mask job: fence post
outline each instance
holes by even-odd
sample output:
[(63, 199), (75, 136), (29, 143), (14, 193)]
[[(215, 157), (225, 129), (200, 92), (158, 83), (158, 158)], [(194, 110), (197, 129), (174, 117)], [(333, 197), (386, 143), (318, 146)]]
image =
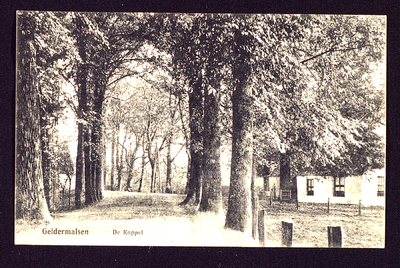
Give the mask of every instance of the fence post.
[(342, 246), (342, 233), (341, 226), (339, 225), (334, 226), (334, 225), (332, 226), (328, 226), (328, 247), (339, 248), (343, 247)]
[(328, 197), (327, 211), (327, 214), (331, 213), (330, 212), (330, 197)]
[(258, 200), (258, 196), (255, 196), (253, 200), (253, 204), (252, 219), (252, 235), (253, 239), (256, 239), (257, 234), (257, 230), (258, 214), (259, 204)]
[(265, 224), (265, 210), (260, 210), (258, 213), (258, 228), (259, 242), (260, 246), (265, 246), (266, 235)]
[(362, 211), (361, 213), (362, 209), (362, 201), (360, 198), (359, 203), (359, 214), (361, 217)]
[(282, 245), (289, 247), (293, 246), (292, 245), (293, 226), (293, 222), (290, 220), (284, 220), (286, 221), (282, 221)]

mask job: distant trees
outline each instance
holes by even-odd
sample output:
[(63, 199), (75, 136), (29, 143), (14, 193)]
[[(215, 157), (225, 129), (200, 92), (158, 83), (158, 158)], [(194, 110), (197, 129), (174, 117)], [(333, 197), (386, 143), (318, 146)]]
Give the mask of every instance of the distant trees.
[(68, 186), (68, 208), (71, 208), (71, 195), (72, 181), (72, 177), (75, 173), (74, 168), (74, 163), (73, 165), (72, 157), (69, 150), (68, 141), (66, 140), (60, 144), (59, 149), (57, 152), (57, 170), (60, 174), (64, 174), (67, 176)]
[[(130, 190), (131, 186), (135, 168), (140, 170), (141, 177), (133, 183), (140, 182), (137, 191), (141, 191), (146, 167), (150, 167), (149, 188), (150, 192), (171, 191), (172, 171), (172, 165), (176, 155), (173, 150), (174, 138), (180, 138), (180, 127), (178, 123), (180, 121), (178, 104), (180, 100), (171, 93), (169, 82), (165, 81), (156, 74), (160, 71), (155, 70), (151, 75), (145, 75), (130, 79), (124, 79), (118, 82), (113, 92), (113, 96), (108, 103), (107, 116), (107, 124), (111, 137), (111, 159), (111, 178), (115, 177), (113, 169), (115, 165), (118, 185), (116, 189), (123, 190), (119, 187), (125, 183), (125, 190)], [(161, 184), (160, 170), (165, 149), (167, 150), (166, 156), (166, 177)], [(142, 158), (141, 168), (135, 166), (136, 160)], [(180, 147), (179, 152), (183, 149), (184, 143)], [(144, 153), (139, 155), (140, 150)]]
[(76, 84), (78, 89), (78, 117), (80, 121), (78, 127), (78, 144), (77, 169), (78, 193), (75, 194), (79, 205), (79, 194), (82, 177), (81, 173), (83, 159), (85, 183), (85, 204), (89, 205), (102, 199), (102, 181), (104, 140), (103, 136), (104, 120), (103, 116), (106, 91), (110, 85), (127, 76), (134, 75), (125, 69), (124, 64), (133, 60), (131, 58), (141, 46), (143, 42), (140, 25), (141, 18), (130, 16), (126, 14), (88, 13), (71, 13), (73, 23), (71, 27), (80, 58), (77, 64)]

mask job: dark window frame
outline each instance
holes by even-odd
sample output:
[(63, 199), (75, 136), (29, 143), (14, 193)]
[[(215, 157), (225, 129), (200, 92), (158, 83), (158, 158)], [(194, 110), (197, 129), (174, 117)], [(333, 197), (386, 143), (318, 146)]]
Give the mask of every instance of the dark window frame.
[(311, 179), (306, 179), (306, 186), (307, 196), (314, 196), (314, 179), (309, 178)]
[(377, 196), (380, 197), (384, 197), (385, 195), (385, 177), (383, 176), (377, 176), (378, 181), (377, 182)]
[(333, 196), (338, 197), (345, 197), (345, 177), (334, 177), (334, 181)]

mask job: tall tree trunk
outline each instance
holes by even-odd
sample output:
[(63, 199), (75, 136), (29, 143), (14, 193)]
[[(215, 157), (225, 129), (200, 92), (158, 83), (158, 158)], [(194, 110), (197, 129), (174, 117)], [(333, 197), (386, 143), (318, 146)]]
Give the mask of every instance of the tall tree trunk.
[(17, 144), (16, 153), (16, 207), (15, 214), (16, 218), (35, 219), (40, 220), (51, 221), (51, 220), (44, 192), (42, 168), (42, 153), (40, 141), (40, 124), (39, 97), (37, 76), (38, 77), (36, 62), (36, 50), (34, 45), (36, 25), (34, 15), (28, 11), (18, 16), (17, 41), (18, 48), (17, 61), (17, 125), (16, 140)]
[(135, 146), (135, 147), (131, 154), (129, 158), (129, 164), (127, 165), (128, 171), (127, 170), (128, 175), (127, 180), (126, 191), (129, 191), (130, 185), (133, 177), (133, 173), (136, 156), (138, 150), (140, 145), (140, 140), (137, 140)]
[(172, 180), (172, 160), (171, 153), (172, 137), (172, 133), (170, 134), (167, 140), (167, 152), (166, 169), (166, 187), (165, 192), (168, 193), (172, 193), (172, 188), (171, 184)]
[(203, 103), (203, 98), (201, 90), (201, 80), (200, 81), (198, 81), (192, 85), (192, 91), (189, 95), (189, 113), (190, 119), (189, 123), (190, 133), (190, 168), (191, 166), (188, 187), (188, 192), (186, 198), (179, 204), (183, 205), (187, 204), (192, 198), (195, 194), (197, 204), (200, 200), (201, 187), (202, 167), (203, 141), (202, 137)]
[(91, 171), (91, 152), (90, 133), (90, 129), (87, 125), (84, 129), (84, 156), (85, 176), (85, 205), (89, 205), (93, 203), (94, 201), (93, 184), (92, 186), (93, 181), (90, 179), (92, 178)]
[[(252, 162), (252, 147), (253, 143), (252, 126), (253, 121), (252, 114), (252, 91), (249, 80), (251, 72), (251, 66), (245, 63), (245, 51), (238, 51), (237, 55), (240, 55), (233, 67), (233, 76), (236, 81), (232, 98), (233, 112), (232, 156), (231, 161), (231, 172), (228, 207), (225, 226), (227, 228), (251, 233), (251, 184)], [(235, 33), (237, 44), (244, 43), (238, 37), (241, 33)]]
[(288, 153), (286, 152), (281, 152), (280, 155), (280, 189), (283, 190), (293, 190), (292, 188), (292, 184), (290, 181), (290, 157)]
[(102, 131), (97, 128), (99, 128), (98, 124), (99, 124), (97, 119), (93, 119), (93, 125), (91, 135), (92, 150), (91, 151), (91, 176), (93, 176), (89, 179), (91, 180), (91, 185), (92, 189), (91, 190), (93, 194), (93, 202), (96, 202), (100, 200), (99, 195), (98, 189), (101, 182), (101, 158), (99, 155), (99, 151), (103, 151), (98, 147), (102, 147), (101, 141), (98, 140), (99, 132)]
[(135, 156), (133, 156), (132, 153), (129, 157), (129, 163), (127, 163), (127, 182), (125, 187), (125, 191), (129, 191), (131, 183), (133, 176), (133, 168)]
[(121, 149), (121, 153), (119, 157), (118, 156), (119, 162), (119, 164), (117, 166), (117, 190), (120, 191), (122, 190), (122, 172), (124, 168), (123, 160), (124, 154), (122, 148)]
[(144, 138), (142, 142), (142, 147), (143, 151), (142, 155), (141, 172), (139, 185), (138, 190), (138, 192), (141, 192), (142, 188), (143, 181), (145, 168), (145, 164), (146, 164), (145, 160), (145, 156), (146, 152)]
[(158, 184), (156, 188), (154, 189), (158, 190), (159, 193), (162, 193), (161, 179), (160, 164), (160, 158), (158, 146), (156, 148), (156, 175), (158, 178)]
[(106, 146), (107, 142), (105, 141), (104, 140), (103, 151), (103, 162), (102, 167), (103, 173), (102, 190), (103, 192), (107, 181), (107, 168), (106, 159), (107, 155), (106, 150), (107, 152)]
[(47, 127), (49, 123), (45, 119), (46, 115), (41, 108), (40, 125), (40, 130), (41, 128), (40, 136), (42, 152), (42, 170), (43, 176), (44, 192), (47, 204), (50, 211), (51, 211), (53, 207), (51, 197), (52, 196), (51, 191), (52, 178), (51, 175), (51, 156), (50, 139), (51, 139), (49, 131)]
[[(84, 113), (85, 106), (87, 101), (87, 78), (88, 72), (86, 64), (86, 60), (85, 41), (82, 34), (79, 33), (82, 27), (81, 21), (78, 17), (75, 21), (78, 32), (76, 38), (78, 51), (83, 63), (77, 65), (77, 73), (76, 78), (78, 89), (77, 96), (78, 94), (78, 118), (82, 120), (85, 118)], [(78, 209), (82, 207), (81, 195), (82, 193), (82, 186), (84, 174), (84, 133), (85, 131), (83, 122), (78, 122), (78, 138), (76, 164), (76, 176), (75, 199), (75, 207)]]
[(69, 187), (68, 200), (69, 198), (68, 203), (68, 209), (70, 209), (71, 205), (71, 178), (69, 174), (67, 174), (69, 183)]
[[(187, 195), (189, 191), (189, 182), (191, 181), (190, 177), (191, 173), (191, 164), (190, 145), (190, 138), (188, 134), (187, 135), (187, 131), (184, 120), (182, 106), (182, 98), (179, 98), (178, 106), (179, 110), (182, 128), (185, 140), (185, 143), (186, 153), (188, 157), (187, 174), (187, 181), (185, 189), (185, 194)], [(189, 200), (191, 198), (190, 196)]]
[(120, 163), (119, 146), (120, 146), (119, 143), (120, 126), (118, 122), (117, 126), (116, 139), (116, 163), (115, 163), (117, 171), (117, 191), (121, 190), (120, 189), (120, 175), (121, 177), (120, 170)]
[[(52, 179), (51, 188), (53, 191), (52, 198), (53, 196), (53, 205), (54, 209), (57, 209), (56, 204), (57, 204), (56, 200), (59, 200), (59, 192), (60, 180), (59, 176), (60, 174), (56, 164), (54, 160), (52, 160), (51, 163), (51, 175), (50, 175)], [(55, 142), (57, 145), (57, 140)]]
[(79, 210), (82, 206), (81, 196), (82, 192), (83, 167), (84, 166), (83, 151), (83, 125), (82, 123), (78, 123), (78, 136), (77, 149), (76, 166), (75, 197), (75, 208)]
[(154, 159), (150, 159), (149, 162), (150, 162), (151, 170), (151, 179), (150, 192), (153, 193), (155, 192), (155, 184), (156, 176), (155, 167), (155, 163)]
[(255, 189), (255, 180), (257, 171), (256, 170), (256, 161), (254, 153), (253, 154), (252, 165), (251, 182), (251, 197), (252, 203), (255, 198), (256, 194)]
[[(256, 195), (255, 186), (255, 180), (257, 173), (257, 165), (255, 153), (253, 150), (252, 168), (251, 179), (251, 208), (252, 213), (251, 216), (252, 224), (252, 228), (253, 228), (258, 225), (257, 224), (257, 214), (258, 209), (256, 199), (257, 193)], [(257, 233), (257, 229), (252, 229), (252, 235), (253, 239), (256, 239)], [(254, 149), (254, 145), (253, 143), (253, 147)], [(255, 139), (255, 137), (252, 138)]]
[(89, 105), (88, 101), (89, 101), (88, 95), (90, 94), (88, 88), (88, 78), (89, 68), (87, 64), (88, 58), (87, 60), (86, 42), (87, 42), (85, 34), (83, 33), (85, 24), (80, 16), (76, 16), (74, 21), (75, 21), (77, 32), (76, 38), (79, 56), (81, 57), (82, 63), (78, 67), (77, 79), (78, 89), (78, 94), (79, 110), (81, 118), (87, 122), (83, 126), (82, 130), (83, 138), (83, 151), (84, 161), (85, 193), (85, 204), (88, 205), (93, 203), (94, 196), (92, 191), (91, 170), (91, 155), (90, 130)]
[[(74, 19), (76, 30), (75, 37), (79, 55), (82, 61), (83, 62), (78, 64), (77, 76), (78, 94), (78, 115), (80, 120), (86, 120), (86, 123), (78, 123), (78, 132), (79, 130), (79, 124), (81, 124), (81, 134), (82, 140), (78, 139), (77, 164), (77, 170), (81, 164), (80, 155), (82, 151), (79, 148), (79, 142), (82, 142), (83, 157), (82, 166), (85, 180), (84, 182), (85, 188), (85, 204), (91, 204), (92, 202), (93, 196), (91, 192), (91, 168), (90, 153), (91, 149), (90, 144), (90, 128), (88, 96), (90, 94), (88, 88), (88, 80), (89, 68), (87, 64), (88, 60), (88, 55), (86, 49), (87, 37), (84, 33), (85, 29), (85, 23), (83, 18), (78, 14)], [(80, 190), (81, 178), (77, 173), (77, 181), (78, 191), (75, 197), (80, 199)], [(80, 202), (78, 202), (76, 206), (80, 206)]]
[(103, 147), (104, 149), (103, 141), (104, 143), (103, 134), (103, 104), (104, 96), (106, 88), (106, 84), (104, 76), (102, 72), (96, 71), (95, 74), (96, 79), (95, 80), (94, 99), (93, 104), (94, 119), (92, 125), (92, 175), (93, 183), (94, 201), (99, 201), (103, 198), (102, 195), (102, 181)]
[[(156, 190), (156, 152), (153, 153), (151, 149), (151, 144), (149, 140), (148, 145), (147, 152), (150, 164), (151, 170), (151, 177), (150, 192), (155, 194)], [(157, 144), (156, 142), (155, 148), (157, 148)]]
[(209, 92), (205, 88), (204, 105), (204, 117), (203, 124), (204, 128), (203, 133), (203, 168), (202, 191), (202, 196), (200, 206), (200, 211), (211, 211), (217, 213), (217, 214), (222, 213), (221, 170), (220, 161), (220, 156), (221, 134), (219, 118), (219, 108), (216, 95)]
[[(122, 178), (123, 170), (125, 169), (125, 165), (124, 164), (126, 160), (124, 160), (127, 156), (127, 152), (125, 148), (125, 144), (127, 136), (127, 130), (125, 130), (124, 133), (124, 138), (122, 144), (120, 145), (121, 147), (121, 152), (119, 158), (119, 163), (117, 166), (117, 175), (118, 187), (118, 191), (122, 191), (122, 185), (123, 181)], [(118, 128), (118, 134), (119, 132), (119, 126)], [(125, 154), (124, 156), (124, 152), (125, 150)], [(118, 139), (119, 141), (119, 138)]]
[(114, 182), (115, 164), (115, 145), (116, 141), (115, 134), (113, 131), (112, 136), (111, 153), (111, 166), (110, 183), (110, 190), (113, 191), (114, 189)]

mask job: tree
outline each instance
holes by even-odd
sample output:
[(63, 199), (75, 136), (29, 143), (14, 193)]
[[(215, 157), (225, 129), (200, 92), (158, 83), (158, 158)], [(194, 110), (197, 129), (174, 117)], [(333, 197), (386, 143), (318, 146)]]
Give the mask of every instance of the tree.
[(59, 149), (57, 153), (57, 168), (60, 174), (64, 174), (67, 176), (69, 184), (68, 204), (68, 208), (70, 208), (71, 204), (71, 183), (72, 177), (74, 174), (74, 170), (72, 158), (69, 149), (68, 145), (66, 142), (62, 142)]
[(191, 200), (193, 196), (196, 196), (196, 203), (199, 203), (201, 194), (202, 161), (202, 154), (203, 156), (202, 147), (202, 141), (203, 141), (201, 133), (202, 129), (201, 122), (200, 124), (203, 115), (202, 102), (202, 95), (200, 86), (198, 81), (193, 81), (191, 85), (192, 90), (189, 94), (189, 113), (190, 145), (190, 172), (188, 184), (188, 190), (186, 198), (180, 203), (182, 205), (187, 204)]
[(57, 126), (59, 121), (63, 119), (63, 112), (66, 105), (65, 98), (65, 94), (62, 89), (63, 78), (58, 74), (58, 69), (65, 67), (66, 63), (74, 52), (71, 40), (68, 36), (69, 32), (59, 20), (63, 17), (61, 14), (50, 12), (36, 14), (37, 22), (35, 37), (35, 43), (37, 51), (36, 55), (37, 73), (37, 77), (39, 92), (38, 92), (40, 111), (40, 134), (42, 153), (42, 167), (45, 196), (49, 209), (56, 209), (56, 205), (54, 201), (58, 185), (58, 172), (56, 167), (57, 159), (56, 153), (57, 149), (57, 139), (58, 133)]
[[(169, 104), (165, 103), (168, 99), (165, 92), (150, 91), (146, 90), (144, 92), (144, 100), (146, 104), (145, 119), (146, 124), (145, 127), (145, 137), (146, 141), (147, 157), (149, 161), (151, 169), (151, 177), (150, 192), (156, 192), (156, 185), (157, 171), (159, 167), (159, 154), (165, 147), (165, 142), (169, 135), (166, 124), (168, 121), (168, 111), (166, 111), (166, 107), (167, 109)], [(162, 130), (166, 130), (164, 134)]]
[[(160, 39), (157, 32), (157, 37), (152, 40), (156, 47), (171, 54), (172, 58), (174, 77), (186, 80), (188, 85), (190, 142), (190, 170), (188, 178), (188, 190), (186, 198), (180, 204), (187, 204), (195, 194), (196, 196), (195, 203), (200, 204), (201, 211), (216, 210), (221, 211), (221, 206), (212, 204), (215, 202), (221, 205), (221, 181), (219, 151), (219, 122), (217, 93), (222, 77), (219, 73), (222, 47), (222, 42), (219, 38), (221, 29), (219, 18), (209, 15), (197, 14), (193, 15), (183, 14), (175, 15), (160, 16), (158, 23), (156, 18), (157, 31), (162, 31), (164, 38)], [(207, 154), (202, 151), (206, 149), (204, 142), (204, 135), (211, 139), (211, 143), (207, 143)], [(217, 119), (210, 123), (203, 117), (203, 109), (208, 118)], [(213, 90), (206, 91), (211, 86)], [(209, 109), (204, 109), (206, 104)], [(208, 103), (203, 102), (207, 98)]]
[[(190, 171), (188, 177), (188, 189), (186, 198), (180, 204), (187, 204), (195, 195), (197, 204), (200, 200), (201, 181), (202, 143), (202, 136), (201, 131), (203, 107), (202, 102), (202, 63), (199, 61), (201, 57), (195, 54), (196, 48), (199, 48), (199, 40), (200, 32), (198, 31), (200, 20), (196, 19), (199, 15), (175, 14), (167, 15), (155, 15), (151, 25), (153, 26), (148, 36), (149, 41), (158, 49), (171, 55), (172, 70), (169, 73), (177, 80), (184, 80), (188, 86), (186, 92), (189, 99), (189, 122), (190, 142), (188, 142), (190, 148), (189, 152), (190, 158)], [(176, 94), (181, 97), (184, 94)]]
[[(318, 44), (310, 45), (301, 63), (307, 67), (312, 78), (320, 88), (316, 95), (325, 110), (313, 106), (310, 110), (319, 110), (316, 115), (326, 119), (321, 121), (330, 125), (331, 131), (335, 135), (333, 139), (337, 141), (335, 146), (329, 146), (331, 152), (326, 152), (322, 155), (330, 157), (322, 163), (322, 167), (333, 175), (361, 174), (373, 166), (369, 163), (362, 164), (357, 158), (371, 158), (382, 159), (382, 155), (356, 154), (349, 153), (355, 148), (363, 148), (360, 152), (368, 148), (372, 151), (383, 147), (378, 142), (372, 143), (366, 142), (365, 136), (371, 136), (366, 133), (374, 130), (382, 121), (382, 112), (383, 90), (375, 88), (371, 82), (372, 68), (373, 64), (382, 61), (384, 53), (384, 27), (385, 23), (383, 17), (355, 16), (325, 16), (315, 18), (321, 22), (316, 31), (306, 40), (321, 40)], [(330, 120), (326, 117), (326, 106), (333, 110), (332, 114), (336, 120)], [(323, 152), (322, 148), (317, 151)], [(319, 143), (319, 145), (328, 143)]]
[(39, 92), (37, 79), (38, 69), (36, 62), (37, 45), (35, 43), (35, 36), (37, 33), (37, 24), (38, 22), (37, 13), (33, 12), (24, 12), (18, 14), (17, 43), (18, 47), (17, 64), (17, 132), (16, 136), (17, 140), (16, 161), (16, 218), (22, 218), (51, 221), (51, 220), (44, 193), (42, 166), (42, 154), (40, 142), (40, 119), (39, 100), (38, 96)]
[(165, 193), (172, 193), (172, 165), (175, 159), (185, 145), (181, 146), (180, 150), (176, 154), (173, 158), (172, 153), (172, 148), (174, 137), (177, 133), (177, 124), (180, 119), (178, 111), (180, 107), (180, 99), (176, 98), (173, 94), (172, 89), (170, 89), (169, 92), (168, 109), (169, 107), (169, 121), (170, 125), (169, 127), (169, 131), (166, 142), (167, 151), (166, 162), (166, 184)]
[[(133, 172), (135, 160), (137, 159), (136, 155), (140, 146), (144, 133), (143, 126), (141, 125), (142, 121), (140, 114), (140, 110), (136, 110), (142, 103), (134, 97), (136, 93), (128, 83), (122, 84), (117, 86), (121, 89), (114, 90), (113, 94), (114, 96), (109, 103), (108, 108), (110, 112), (106, 114), (107, 120), (107, 128), (111, 130), (111, 161), (111, 186), (113, 190), (114, 178), (114, 168), (116, 165), (117, 171), (117, 175), (118, 189), (121, 191), (123, 171), (126, 166), (127, 181), (125, 189), (128, 192), (133, 176)], [(121, 128), (124, 136), (121, 144), (119, 140)], [(126, 142), (129, 142), (129, 147), (125, 146)], [(116, 163), (114, 163), (114, 158), (116, 155)], [(128, 91), (130, 95), (126, 95)], [(117, 152), (115, 156), (115, 151)]]
[(204, 104), (203, 133), (203, 180), (202, 187), (203, 185), (202, 196), (200, 206), (200, 211), (212, 211), (218, 213), (222, 213), (222, 199), (221, 180), (222, 182), (221, 174), (220, 157), (221, 135), (219, 113), (219, 107), (216, 94), (207, 89), (205, 91)]
[[(253, 135), (257, 137), (259, 132), (254, 133), (252, 128), (254, 115), (260, 107), (264, 108), (268, 120), (264, 123), (270, 123), (264, 131), (278, 143), (273, 142), (279, 148), (282, 144), (279, 134), (282, 127), (275, 129), (273, 125), (285, 124), (280, 104), (284, 104), (287, 100), (281, 99), (280, 92), (282, 85), (282, 76), (279, 72), (287, 70), (283, 67), (288, 65), (288, 56), (282, 58), (282, 53), (290, 44), (289, 40), (298, 40), (303, 33), (299, 30), (301, 23), (296, 16), (266, 15), (242, 15), (233, 18), (227, 25), (228, 34), (225, 42), (229, 44), (230, 53), (234, 56), (229, 64), (231, 71), (231, 81), (226, 82), (233, 87), (232, 100), (233, 113), (232, 144), (231, 176), (226, 227), (242, 231), (248, 231), (251, 217), (251, 183), (252, 165), (257, 163), (253, 159)], [(283, 77), (292, 85), (297, 83), (287, 75)]]
[[(123, 140), (118, 142), (118, 159), (117, 170), (123, 163), (126, 172), (119, 172), (118, 178), (122, 178), (122, 175), (126, 175), (127, 182), (126, 189), (130, 187), (133, 176), (134, 164), (138, 158), (136, 154), (142, 146), (147, 155), (142, 156), (142, 173), (144, 176), (144, 169), (147, 163), (150, 163), (151, 175), (150, 189), (152, 193), (157, 190), (156, 184), (156, 176), (160, 180), (159, 171), (158, 173), (160, 153), (165, 147), (168, 147), (167, 142), (176, 130), (175, 125), (177, 120), (176, 113), (177, 109), (175, 99), (165, 88), (169, 86), (159, 71), (152, 67), (151, 63), (141, 62), (140, 66), (143, 70), (138, 73), (138, 78), (129, 78), (121, 79), (115, 86), (109, 107), (110, 111), (107, 115), (109, 128), (111, 132), (120, 133), (124, 136)], [(143, 185), (143, 176), (141, 176), (139, 188)], [(137, 64), (131, 64), (130, 68), (138, 68)], [(157, 189), (160, 190), (160, 183)], [(148, 55), (143, 57), (147, 59)], [(150, 158), (149, 162), (145, 161)]]
[(145, 141), (143, 138), (142, 143), (142, 156), (141, 169), (141, 173), (139, 181), (138, 192), (141, 192), (142, 190), (143, 181), (145, 168), (146, 162), (146, 152)]
[(225, 223), (225, 227), (244, 232), (248, 231), (251, 221), (251, 182), (253, 143), (253, 136), (252, 131), (253, 127), (252, 108), (252, 95), (251, 80), (250, 80), (252, 68), (249, 62), (249, 52), (244, 49), (248, 42), (243, 34), (243, 22), (239, 19), (234, 22), (238, 28), (234, 29), (233, 44), (233, 57), (235, 62), (232, 67), (232, 74), (234, 81), (233, 85), (234, 89), (232, 97), (233, 115), (231, 173), (230, 185), (229, 192), (228, 209)]
[(80, 73), (76, 75), (80, 80), (76, 83), (82, 92), (78, 92), (78, 100), (82, 106), (83, 119), (84, 126), (82, 126), (83, 143), (85, 178), (85, 203), (89, 205), (97, 201), (102, 199), (102, 174), (103, 141), (103, 124), (104, 126), (103, 114), (106, 89), (124, 77), (132, 75), (133, 74), (124, 72), (118, 76), (119, 69), (125, 70), (124, 63), (132, 61), (131, 57), (143, 43), (143, 39), (140, 34), (143, 29), (146, 20), (145, 16), (134, 16), (123, 13), (118, 14), (98, 13), (76, 13), (71, 16), (75, 22), (74, 33), (80, 57), (78, 65), (78, 70)]
[[(21, 36), (21, 43), (18, 44), (18, 49), (21, 49), (20, 57), (22, 62), (26, 61), (24, 58), (24, 53), (30, 54), (33, 58), (28, 61), (34, 61), (35, 65), (28, 63), (27, 64), (32, 66), (31, 70), (31, 74), (25, 73), (28, 76), (35, 76), (32, 86), (36, 89), (33, 94), (37, 94), (34, 103), (28, 103), (33, 107), (38, 103), (39, 111), (38, 119), (40, 123), (40, 132), (41, 165), (41, 169), (44, 186), (44, 193), (47, 200), (48, 207), (56, 208), (51, 201), (54, 197), (55, 188), (58, 183), (58, 175), (56, 165), (57, 158), (56, 154), (57, 148), (57, 132), (56, 128), (59, 119), (62, 119), (62, 112), (65, 106), (65, 96), (61, 89), (61, 85), (63, 80), (58, 70), (64, 68), (69, 59), (71, 59), (74, 51), (68, 30), (62, 22), (64, 15), (59, 13), (51, 12), (25, 12), (20, 14), (21, 18), (21, 29), (27, 27)], [(30, 52), (21, 52), (26, 49), (27, 44), (22, 44), (27, 40)], [(24, 36), (29, 36), (28, 40)], [(30, 126), (26, 126), (28, 130)]]
[[(276, 52), (271, 57), (274, 68), (265, 69), (258, 73), (264, 84), (270, 86), (275, 91), (264, 90), (256, 100), (256, 107), (258, 111), (256, 144), (264, 153), (269, 162), (281, 162), (280, 168), (282, 189), (292, 189), (289, 176), (304, 171), (325, 175), (361, 174), (368, 165), (366, 160), (360, 167), (360, 157), (382, 159), (378, 152), (383, 148), (372, 131), (376, 126), (370, 118), (382, 118), (381, 110), (382, 94), (368, 82), (371, 73), (370, 66), (381, 58), (383, 37), (382, 22), (379, 18), (373, 18), (354, 16), (316, 16), (303, 15), (278, 17), (283, 23), (281, 42), (276, 42)], [(370, 143), (366, 142), (368, 136), (375, 136)], [(373, 157), (366, 151), (378, 153)], [(355, 154), (354, 148), (362, 149)]]
[[(362, 174), (370, 169), (383, 167), (384, 158), (382, 138), (373, 131), (384, 125), (384, 89), (383, 85), (374, 86), (373, 81), (373, 76), (377, 76), (373, 66), (380, 66), (383, 62), (385, 51), (385, 21), (383, 17), (355, 16), (338, 16), (326, 18), (327, 29), (324, 33), (329, 41), (320, 45), (325, 49), (329, 46), (332, 51), (330, 56), (321, 55), (305, 61), (305, 64), (310, 65), (310, 70), (314, 69), (325, 92), (329, 92), (330, 96), (319, 95), (330, 100), (329, 105), (335, 107), (342, 118), (343, 129), (347, 130), (342, 136), (344, 143), (344, 153), (333, 159), (327, 168), (333, 176)], [(339, 42), (339, 35), (347, 37)], [(335, 41), (338, 46), (332, 46)]]
[(75, 207), (80, 209), (82, 205), (81, 200), (83, 177), (85, 178), (85, 191), (89, 191), (90, 187), (86, 188), (87, 183), (89, 183), (90, 174), (89, 157), (90, 152), (89, 141), (89, 136), (87, 133), (88, 129), (87, 128), (88, 124), (87, 120), (88, 114), (88, 87), (87, 82), (89, 74), (88, 62), (88, 58), (86, 46), (88, 35), (85, 31), (87, 27), (87, 20), (85, 16), (78, 14), (72, 18), (75, 25), (74, 30), (72, 33), (76, 40), (76, 45), (81, 61), (77, 63), (76, 79), (78, 103), (77, 113), (78, 129), (78, 136), (76, 164), (76, 175), (75, 198)]
[(202, 52), (204, 58), (205, 72), (206, 80), (204, 84), (204, 106), (203, 129), (203, 164), (202, 197), (200, 205), (200, 211), (212, 211), (218, 214), (223, 213), (222, 207), (221, 168), (220, 150), (221, 144), (221, 132), (220, 105), (219, 100), (221, 95), (222, 73), (225, 66), (224, 62), (225, 50), (223, 43), (224, 38), (223, 30), (224, 18), (216, 15), (211, 15), (204, 17), (205, 25), (203, 42), (205, 43)]

